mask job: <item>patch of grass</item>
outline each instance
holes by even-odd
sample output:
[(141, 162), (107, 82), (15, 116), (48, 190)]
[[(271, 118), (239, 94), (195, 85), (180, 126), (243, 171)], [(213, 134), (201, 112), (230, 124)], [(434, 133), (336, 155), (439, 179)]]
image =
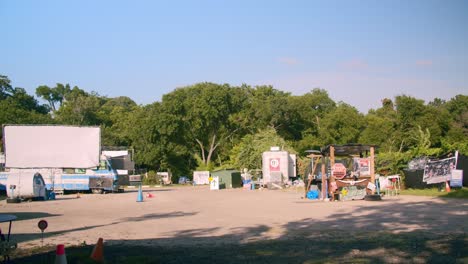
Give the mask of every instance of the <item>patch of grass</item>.
[(445, 193), (444, 197), (455, 198), (459, 198), (468, 199), (468, 187), (462, 187), (464, 188), (452, 190), (451, 192), (447, 193)]
[(400, 194), (403, 195), (409, 195), (424, 196), (441, 197), (454, 198), (458, 198), (467, 199), (468, 197), (468, 190), (468, 189), (467, 187), (459, 188), (454, 189), (454, 188), (448, 193), (444, 191), (446, 190), (440, 191), (436, 188), (426, 189), (409, 189), (401, 190)]

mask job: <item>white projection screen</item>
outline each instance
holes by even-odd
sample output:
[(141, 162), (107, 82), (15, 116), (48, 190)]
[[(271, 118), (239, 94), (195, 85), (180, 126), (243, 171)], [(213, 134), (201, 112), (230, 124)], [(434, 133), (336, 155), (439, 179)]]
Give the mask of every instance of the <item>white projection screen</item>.
[(43, 125), (35, 126), (24, 126), (4, 125), (3, 130), (5, 157), (5, 166), (11, 168), (90, 168), (99, 166), (100, 148), (100, 127), (52, 126), (47, 126)]

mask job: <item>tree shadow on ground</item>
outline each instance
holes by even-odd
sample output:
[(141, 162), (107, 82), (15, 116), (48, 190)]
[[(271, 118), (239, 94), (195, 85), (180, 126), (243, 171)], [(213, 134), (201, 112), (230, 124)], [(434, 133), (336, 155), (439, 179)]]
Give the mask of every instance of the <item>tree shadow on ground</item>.
[(17, 218), (14, 222), (25, 220), (35, 219), (40, 218), (45, 218), (49, 217), (60, 216), (59, 214), (52, 214), (41, 212), (1, 212), (0, 214), (8, 214), (15, 215)]
[[(175, 211), (175, 212), (156, 214), (147, 214), (142, 216), (136, 217), (123, 218), (118, 221), (113, 222), (99, 225), (94, 225), (64, 230), (55, 231), (51, 232), (45, 232), (42, 234), (38, 232), (32, 233), (13, 233), (12, 236), (17, 243), (21, 243), (37, 239), (40, 239), (43, 234), (43, 238), (47, 238), (72, 232), (77, 232), (96, 228), (105, 226), (109, 226), (114, 225), (125, 222), (138, 222), (153, 219), (171, 218), (176, 217), (191, 216), (197, 214), (197, 212), (185, 212)], [(19, 215), (24, 217), (24, 215), (28, 216), (28, 214), (36, 214), (34, 213), (19, 213), (15, 212), (14, 215)], [(53, 216), (57, 216), (43, 213), (36, 213), (39, 215), (43, 214), (44, 215)], [(37, 218), (38, 217), (33, 217), (29, 219)], [(25, 218), (20, 220), (26, 220)]]
[[(105, 241), (105, 258), (108, 263), (287, 263), (460, 263), (468, 262), (468, 253), (466, 231), (468, 225), (465, 221), (467, 214), (465, 202), (457, 203), (444, 199), (436, 199), (428, 202), (412, 202), (403, 204), (386, 202), (367, 202), (350, 213), (337, 212), (331, 215), (325, 220), (310, 218), (294, 221), (278, 226), (272, 226), (265, 224), (249, 227), (240, 227), (232, 228), (230, 234), (216, 235), (221, 227), (201, 229), (189, 229), (171, 233), (169, 237), (137, 240), (113, 240)], [(46, 257), (51, 262), (54, 258), (54, 252), (48, 250), (44, 253), (30, 254), (20, 251), (16, 253), (14, 263), (40, 263), (36, 260)], [(89, 263), (89, 256), (92, 246), (67, 248), (70, 263)], [(313, 206), (311, 202), (311, 215), (313, 215)]]

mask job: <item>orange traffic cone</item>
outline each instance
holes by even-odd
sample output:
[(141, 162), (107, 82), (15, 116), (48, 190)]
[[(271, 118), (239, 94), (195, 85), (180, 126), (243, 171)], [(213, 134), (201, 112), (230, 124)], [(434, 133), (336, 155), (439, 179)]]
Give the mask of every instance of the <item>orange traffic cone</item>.
[(152, 198), (155, 196), (153, 194), (149, 193), (147, 193), (146, 197), (148, 198)]
[(67, 264), (66, 254), (65, 253), (65, 249), (63, 244), (59, 244), (61, 245), (57, 245), (56, 251), (56, 255), (55, 264)]
[(104, 262), (103, 251), (103, 238), (99, 238), (97, 243), (94, 248), (91, 254), (90, 258), (97, 262)]
[(446, 182), (446, 189), (445, 187), (446, 191), (446, 192), (450, 192), (451, 191), (450, 186), (447, 180)]

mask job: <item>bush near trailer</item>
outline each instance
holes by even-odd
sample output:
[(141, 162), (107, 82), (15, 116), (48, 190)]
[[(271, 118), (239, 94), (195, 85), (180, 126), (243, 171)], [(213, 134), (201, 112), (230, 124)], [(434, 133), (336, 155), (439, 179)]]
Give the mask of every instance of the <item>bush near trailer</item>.
[(145, 175), (144, 176), (142, 180), (142, 184), (145, 185), (158, 185), (162, 184), (162, 177), (159, 175), (154, 171), (150, 171)]

